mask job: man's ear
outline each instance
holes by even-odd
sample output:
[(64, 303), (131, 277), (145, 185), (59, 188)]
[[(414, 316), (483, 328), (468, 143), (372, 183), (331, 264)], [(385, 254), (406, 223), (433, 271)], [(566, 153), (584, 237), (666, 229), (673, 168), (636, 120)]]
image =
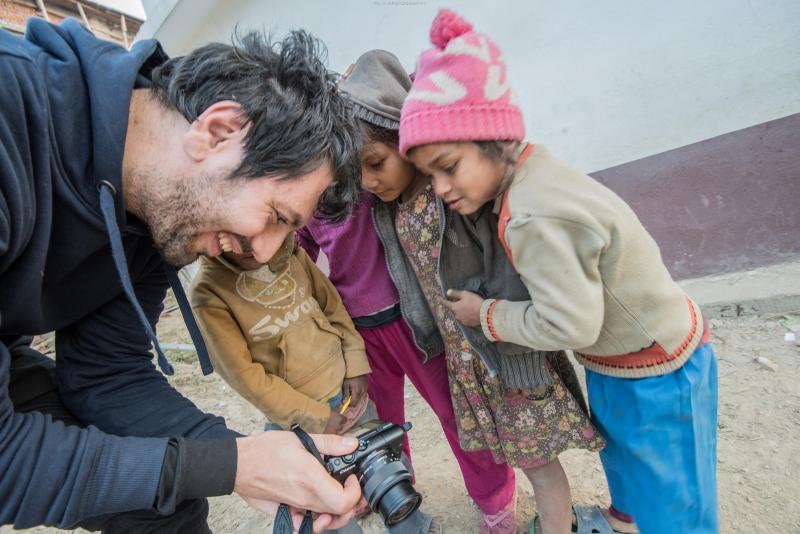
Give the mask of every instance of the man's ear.
[(239, 142), (242, 146), (250, 126), (247, 122), (242, 106), (238, 103), (233, 101), (219, 101), (208, 107), (189, 127), (184, 138), (184, 149), (189, 157), (196, 161), (202, 161), (212, 154), (227, 149), (231, 143)]

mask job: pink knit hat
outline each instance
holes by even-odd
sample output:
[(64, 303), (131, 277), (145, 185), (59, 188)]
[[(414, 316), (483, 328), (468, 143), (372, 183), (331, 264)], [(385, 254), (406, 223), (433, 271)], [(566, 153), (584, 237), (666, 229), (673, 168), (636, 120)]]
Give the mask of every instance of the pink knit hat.
[(399, 135), (399, 151), (405, 157), (411, 148), (425, 144), (458, 141), (520, 140), (524, 138), (523, 118), (506, 76), (506, 67), (500, 50), (486, 35), (473, 31), (472, 25), (450, 10), (440, 10), (431, 26), (430, 37), (435, 47), (422, 53), (418, 61), (412, 87), (402, 107)]

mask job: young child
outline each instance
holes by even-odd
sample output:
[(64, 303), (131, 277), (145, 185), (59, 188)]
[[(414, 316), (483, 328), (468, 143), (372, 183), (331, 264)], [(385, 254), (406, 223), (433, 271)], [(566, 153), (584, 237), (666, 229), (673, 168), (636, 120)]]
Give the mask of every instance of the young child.
[[(308, 432), (342, 434), (365, 412), (367, 404), (367, 376), (370, 371), (363, 343), (332, 284), (302, 250), (295, 247), (294, 235), (290, 234), (280, 249), (267, 264), (261, 264), (245, 249), (241, 255), (228, 250), (216, 258), (201, 258), (199, 271), (194, 279), (191, 292), (191, 303), (208, 346), (215, 369), (231, 387), (265, 414), (272, 428), (289, 429), (295, 422)], [(340, 408), (347, 398), (351, 400), (343, 415)]]
[[(244, 243), (237, 243), (241, 253), (233, 252), (234, 244), (222, 242), (224, 251), (221, 257), (200, 259), (200, 269), (193, 282), (191, 293), (191, 303), (208, 346), (215, 369), (231, 387), (263, 412), (269, 418), (264, 430), (288, 429), (296, 422), (308, 432), (342, 434), (355, 425), (376, 417), (375, 409), (367, 400), (367, 377), (370, 372), (363, 341), (357, 332), (335, 288), (303, 250), (296, 246), (293, 232), (266, 265), (255, 260)], [(391, 534), (423, 534), (439, 532), (430, 515), (418, 509), (402, 522), (386, 529)], [(333, 532), (340, 534), (361, 534), (361, 528), (355, 521)]]
[[(448, 382), (447, 367), (442, 352), (441, 339), (437, 336), (414, 335), (402, 315), (401, 299), (390, 276), (383, 250), (372, 221), (372, 209), (376, 200), (372, 194), (364, 192), (354, 213), (340, 224), (330, 224), (316, 218), (298, 232), (298, 241), (315, 260), (321, 248), (329, 260), (329, 278), (338, 290), (348, 312), (364, 340), (371, 369), (368, 391), (381, 419), (398, 423), (404, 422), (404, 380), (406, 375), (437, 416), (462, 473), (468, 493), (483, 512), (482, 523), (494, 526), (507, 517), (515, 492), (515, 471), (506, 465), (495, 464), (489, 451), (466, 452), (460, 447)], [(370, 125), (386, 127), (394, 139), (392, 147), (397, 161), (397, 130), (402, 102), (412, 82), (395, 56), (386, 51), (374, 50), (360, 56), (340, 85), (341, 89), (349, 94), (355, 112), (369, 135)], [(375, 175), (397, 171), (392, 165), (375, 164), (375, 153), (380, 143), (368, 137), (362, 154), (362, 179), (369, 184)], [(403, 161), (404, 169), (413, 171), (413, 166)], [(403, 449), (410, 456), (407, 439)]]
[[(496, 201), (498, 237), (528, 290), (529, 298), (498, 298), (453, 288), (447, 306), (463, 325), (481, 327), (488, 340), (510, 342), (542, 350), (572, 349), (586, 369), (589, 400), (595, 422), (609, 443), (600, 455), (608, 480), (613, 507), (604, 513), (619, 531), (635, 531), (634, 520), (643, 534), (672, 533), (712, 533), (718, 530), (715, 474), (717, 389), (716, 364), (699, 308), (671, 278), (660, 257), (659, 248), (627, 204), (600, 183), (554, 159), (543, 146), (525, 144), (522, 116), (508, 84), (502, 56), (492, 41), (452, 12), (442, 11), (431, 27), (432, 48), (421, 55), (413, 87), (403, 107), (400, 132), (400, 149), (424, 174), (432, 176), (436, 192), (450, 208), (468, 219), (476, 216), (487, 202)], [(579, 518), (600, 513), (585, 507), (577, 511)]]
[[(568, 484), (557, 456), (568, 448), (585, 448), (595, 451), (603, 447), (603, 439), (594, 430), (580, 404), (582, 399), (575, 374), (563, 353), (542, 353), (506, 343), (490, 344), (478, 329), (462, 329), (440, 300), (442, 284), (451, 281), (501, 296), (527, 294), (490, 228), (491, 216), (466, 224), (460, 217), (447, 215), (432, 191), (429, 181), (397, 153), (397, 132), (387, 125), (373, 123), (367, 127), (367, 143), (362, 151), (362, 185), (383, 200), (374, 207), (373, 216), (385, 251), (390, 272), (400, 294), (401, 307), (416, 339), (443, 341), (450, 384), (451, 400), (455, 412), (461, 446), (466, 450), (489, 450), (498, 464), (522, 468), (533, 481), (539, 507), (548, 518), (559, 509), (568, 517), (570, 501)], [(516, 532), (514, 499), (496, 523), (481, 525), (481, 532)], [(494, 249), (495, 253), (485, 263), (481, 257), (483, 249)]]

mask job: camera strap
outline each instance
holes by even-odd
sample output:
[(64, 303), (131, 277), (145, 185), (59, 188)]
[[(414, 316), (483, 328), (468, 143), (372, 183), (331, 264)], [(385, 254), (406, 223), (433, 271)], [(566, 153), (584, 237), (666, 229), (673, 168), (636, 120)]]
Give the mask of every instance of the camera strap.
[[(294, 530), (291, 514), (287, 505), (280, 503), (274, 522), (273, 534), (292, 534)], [(324, 461), (313, 440), (299, 425), (295, 424), (290, 427), (306, 450), (311, 454), (324, 466)], [(313, 534), (313, 521), (311, 512), (307, 509), (299, 529), (299, 534)]]

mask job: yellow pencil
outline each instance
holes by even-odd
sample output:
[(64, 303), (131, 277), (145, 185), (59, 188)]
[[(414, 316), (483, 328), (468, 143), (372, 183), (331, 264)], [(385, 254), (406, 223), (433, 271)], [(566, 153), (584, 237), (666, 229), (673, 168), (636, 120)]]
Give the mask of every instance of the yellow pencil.
[(340, 410), (340, 414), (343, 414), (348, 407), (352, 399), (349, 395), (343, 404)]

